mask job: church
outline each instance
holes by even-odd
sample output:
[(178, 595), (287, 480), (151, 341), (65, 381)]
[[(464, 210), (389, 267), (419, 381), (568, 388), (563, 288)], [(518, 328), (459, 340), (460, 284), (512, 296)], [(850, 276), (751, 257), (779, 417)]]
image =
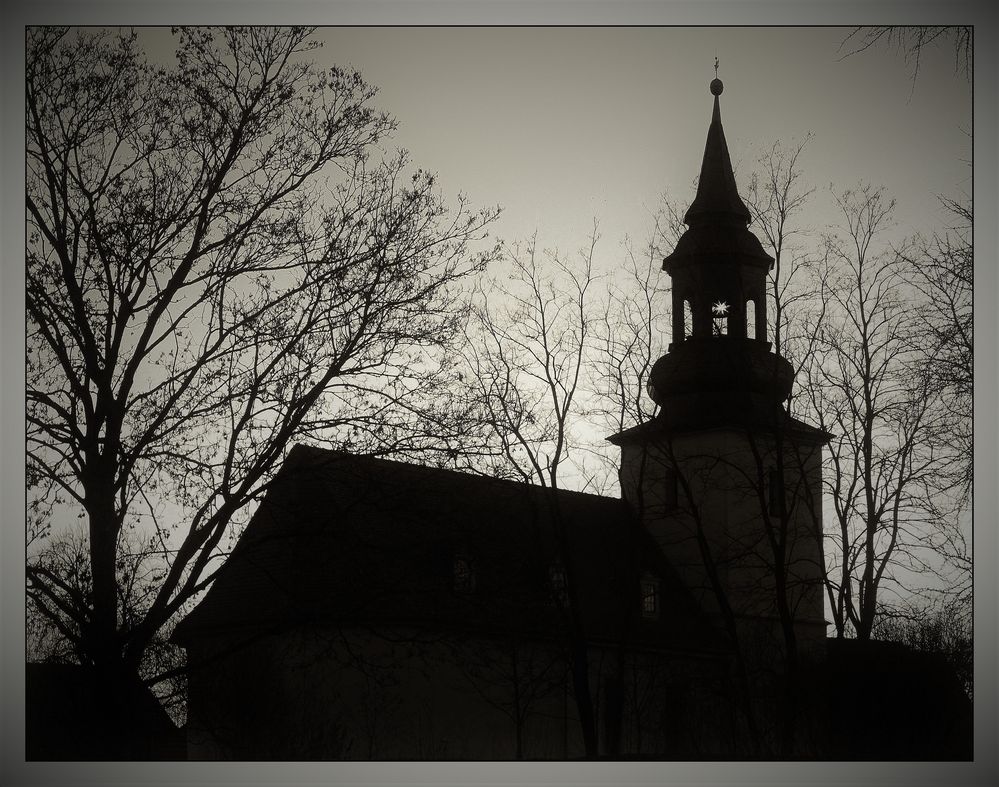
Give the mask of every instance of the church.
[[(556, 760), (577, 758), (738, 759), (760, 757), (856, 755), (844, 733), (831, 745), (829, 733), (852, 709), (835, 707), (837, 689), (827, 680), (832, 662), (850, 670), (856, 658), (839, 650), (831, 662), (823, 611), (821, 451), (830, 436), (786, 413), (794, 371), (768, 342), (767, 275), (773, 262), (748, 228), (751, 216), (738, 194), (720, 117), (721, 80), (711, 81), (713, 108), (695, 198), (683, 218), (688, 228), (662, 266), (672, 282), (672, 342), (651, 371), (647, 392), (659, 407), (654, 419), (607, 438), (621, 450), (621, 500), (302, 446), (294, 447), (210, 590), (171, 636), (187, 652), (189, 671), (187, 750), (190, 759)], [(905, 746), (923, 745), (905, 730)]]

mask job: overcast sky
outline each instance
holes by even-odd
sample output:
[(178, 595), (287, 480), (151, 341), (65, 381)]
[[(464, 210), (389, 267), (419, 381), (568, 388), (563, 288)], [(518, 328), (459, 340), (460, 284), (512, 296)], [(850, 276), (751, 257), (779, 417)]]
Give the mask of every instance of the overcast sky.
[[(935, 195), (955, 197), (971, 191), (972, 89), (956, 68), (953, 44), (946, 40), (922, 52), (917, 80), (902, 55), (882, 44), (848, 58), (847, 27), (324, 27), (316, 35), (325, 45), (313, 55), (318, 62), (353, 66), (379, 91), (375, 106), (395, 116), (400, 128), (389, 144), (410, 150), (414, 165), (438, 173), (445, 194), (466, 193), (477, 206), (501, 204), (505, 213), (495, 232), (511, 242), (538, 232), (542, 242), (570, 252), (583, 243), (596, 217), (608, 252), (627, 234), (640, 241), (648, 234), (650, 213), (666, 188), (685, 205), (691, 200), (710, 118), (715, 56), (720, 62), (722, 120), (739, 182), (774, 141), (792, 142), (813, 133), (802, 163), (808, 180), (817, 190), (812, 221), (819, 227), (832, 219), (825, 197), (831, 183), (842, 189), (861, 180), (885, 187), (898, 201), (899, 232), (932, 231), (947, 222)], [(153, 56), (174, 48), (167, 28), (145, 32)]]
[(955, 68), (954, 51), (948, 43), (924, 52), (916, 82), (902, 56), (881, 46), (843, 59), (845, 28), (654, 27), (636, 28), (323, 28), (319, 60), (354, 66), (380, 91), (376, 103), (400, 121), (395, 143), (410, 150), (417, 165), (438, 173), (445, 193), (466, 192), (476, 205), (500, 204), (505, 212), (497, 232), (510, 241), (526, 237), (537, 229), (544, 245), (555, 244), (568, 251), (581, 244), (596, 216), (606, 243), (616, 245), (626, 233), (641, 240), (648, 231), (648, 216), (665, 188), (685, 205), (692, 199), (691, 183), (698, 171), (711, 110), (710, 82), (716, 55), (720, 61), (722, 118), (737, 175), (750, 172), (758, 155), (776, 140), (791, 141), (813, 133), (803, 164), (810, 182), (822, 193), (831, 182), (843, 188), (863, 180), (882, 185), (899, 200), (898, 219), (902, 231), (931, 230), (944, 221), (935, 194), (955, 196), (971, 189), (971, 87)]

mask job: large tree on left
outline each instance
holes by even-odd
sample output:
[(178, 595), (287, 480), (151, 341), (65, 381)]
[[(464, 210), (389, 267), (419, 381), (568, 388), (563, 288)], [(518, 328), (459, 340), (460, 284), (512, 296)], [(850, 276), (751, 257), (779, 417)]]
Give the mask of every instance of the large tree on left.
[[(370, 106), (375, 92), (356, 72), (311, 64), (311, 31), (299, 29), (183, 29), (174, 31), (176, 57), (157, 65), (144, 56), (140, 38), (132, 32), (30, 28), (27, 35), (26, 156), (27, 459), (29, 510), (28, 593), (41, 614), (67, 638), (78, 658), (107, 675), (135, 674), (158, 631), (210, 581), (230, 536), (238, 529), (292, 440), (320, 433), (337, 441), (413, 438), (426, 411), (417, 399), (445, 383), (444, 347), (464, 316), (456, 284), (490, 256), (473, 250), (496, 212), (470, 212), (463, 199), (449, 210), (429, 174), (409, 171), (405, 154), (384, 154), (378, 144), (394, 127), (394, 120)], [(74, 516), (83, 521), (81, 559), (69, 560), (60, 535)]]

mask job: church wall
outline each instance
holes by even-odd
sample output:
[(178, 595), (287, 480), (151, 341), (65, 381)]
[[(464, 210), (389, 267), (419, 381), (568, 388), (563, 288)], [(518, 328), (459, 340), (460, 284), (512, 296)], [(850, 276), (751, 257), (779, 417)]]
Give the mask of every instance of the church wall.
[[(517, 644), (467, 635), (443, 637), (424, 630), (395, 630), (378, 634), (311, 627), (262, 638), (250, 645), (236, 647), (222, 639), (200, 640), (188, 650), (191, 665), (214, 654), (222, 656), (208, 666), (192, 669), (187, 749), (191, 759), (295, 760), (354, 759), (395, 760), (515, 760), (519, 720), (520, 754), (525, 760), (572, 759), (585, 755), (563, 649), (556, 644), (520, 640)], [(610, 643), (590, 649), (590, 681), (602, 755), (626, 757), (635, 754), (671, 757), (714, 756), (731, 750), (734, 719), (716, 663), (653, 652), (632, 653)]]
[[(582, 754), (574, 706), (564, 690), (564, 659), (549, 646), (522, 642), (515, 652), (478, 638), (443, 638), (428, 631), (393, 631), (382, 636), (360, 631), (344, 631), (310, 627), (267, 638), (253, 646), (236, 649), (216, 664), (196, 671), (191, 680), (189, 754), (196, 759), (493, 759), (510, 760), (517, 755), (516, 690), (520, 689), (522, 757), (533, 759), (555, 759)], [(204, 645), (189, 650), (191, 663), (207, 654)]]

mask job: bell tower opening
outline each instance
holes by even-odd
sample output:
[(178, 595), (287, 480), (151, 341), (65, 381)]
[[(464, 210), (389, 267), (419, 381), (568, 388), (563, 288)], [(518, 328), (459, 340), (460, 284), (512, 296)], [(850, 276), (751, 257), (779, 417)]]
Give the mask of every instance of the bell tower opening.
[(718, 300), (713, 303), (711, 310), (712, 312), (712, 336), (724, 336), (728, 335), (730, 308), (728, 303), (722, 300)]

